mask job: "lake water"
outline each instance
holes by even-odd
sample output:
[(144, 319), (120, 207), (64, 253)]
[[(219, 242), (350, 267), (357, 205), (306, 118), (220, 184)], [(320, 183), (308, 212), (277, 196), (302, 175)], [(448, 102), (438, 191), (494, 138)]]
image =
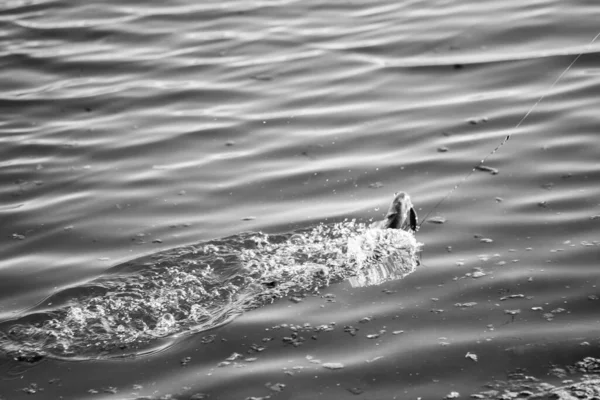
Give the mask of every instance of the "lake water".
[[(600, 357), (600, 38), (600, 4), (587, 0), (566, 2), (418, 1), (177, 1), (155, 6), (128, 1), (4, 0), (0, 6), (0, 316), (0, 399), (99, 399), (440, 399), (498, 390), (489, 399), (527, 375), (556, 386), (582, 377), (572, 366), (586, 357)], [(338, 279), (295, 297), (284, 296), (260, 307), (233, 309), (214, 320), (197, 317), (205, 326), (192, 334), (188, 325), (168, 331), (179, 306), (192, 313), (194, 284), (175, 287), (202, 263), (191, 250), (215, 243), (222, 248), (255, 249), (244, 240), (269, 235), (306, 250), (306, 238), (294, 243), (291, 235), (380, 220), (396, 191), (407, 191), (423, 223), (415, 238), (422, 244), (420, 264), (412, 273), (359, 286), (350, 279)], [(48, 348), (49, 320), (58, 335), (70, 335), (83, 316), (72, 311), (90, 298), (106, 299), (106, 293), (136, 287), (140, 304), (162, 312), (151, 320), (163, 319), (150, 346), (97, 347), (85, 323), (74, 352)], [(319, 231), (311, 243), (311, 256), (338, 253), (347, 239)], [(210, 261), (218, 273), (226, 274), (227, 258), (225, 252)], [(145, 268), (157, 253), (166, 260), (156, 274)], [(176, 295), (167, 312), (153, 302)], [(17, 325), (28, 327), (16, 341), (10, 332)], [(107, 321), (120, 318), (104, 303)], [(226, 279), (214, 282), (209, 291), (223, 289)], [(227, 304), (229, 293), (219, 292), (218, 304)], [(471, 170), (485, 157), (484, 170)], [(326, 261), (309, 258), (311, 268)], [(273, 257), (272, 268), (286, 266)]]

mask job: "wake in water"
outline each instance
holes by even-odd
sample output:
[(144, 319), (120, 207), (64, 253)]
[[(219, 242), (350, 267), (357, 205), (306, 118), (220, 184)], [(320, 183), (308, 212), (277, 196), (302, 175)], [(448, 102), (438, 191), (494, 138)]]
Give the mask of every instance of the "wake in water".
[(400, 229), (371, 228), (354, 220), (335, 224), (318, 226), (312, 229), (279, 235), (248, 233), (165, 251), (116, 266), (103, 276), (86, 285), (65, 290), (50, 297), (42, 304), (51, 304), (52, 309), (39, 307), (16, 319), (0, 323), (0, 349), (19, 360), (35, 361), (45, 356), (61, 358), (92, 358), (131, 355), (156, 350), (168, 345), (180, 334), (207, 330), (226, 323), (239, 314), (285, 296), (301, 296), (333, 283), (348, 279), (353, 286), (368, 286), (403, 277), (415, 270), (419, 245), (411, 232)]

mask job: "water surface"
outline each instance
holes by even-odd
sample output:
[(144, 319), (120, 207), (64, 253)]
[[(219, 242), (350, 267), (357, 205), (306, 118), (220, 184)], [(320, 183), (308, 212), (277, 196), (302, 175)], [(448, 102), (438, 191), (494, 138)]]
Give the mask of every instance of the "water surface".
[[(187, 398), (202, 393), (218, 400), (270, 396), (283, 399), (348, 398), (389, 399), (439, 399), (456, 390), (463, 398), (518, 370), (556, 384), (566, 377), (546, 376), (551, 365), (567, 366), (599, 353), (598, 314), (600, 244), (600, 157), (598, 108), (600, 43), (588, 45), (599, 31), (600, 7), (595, 1), (477, 2), (440, 1), (376, 2), (270, 1), (175, 2), (158, 5), (110, 1), (5, 1), (0, 7), (0, 86), (0, 221), (0, 321), (16, 320), (47, 299), (85, 287), (124, 263), (162, 251), (256, 231), (277, 235), (356, 218), (359, 224), (382, 218), (394, 191), (408, 191), (421, 217), (444, 217), (444, 224), (424, 223), (415, 238), (424, 244), (421, 265), (409, 276), (377, 285), (357, 287), (343, 279), (296, 303), (285, 298), (249, 312), (214, 330), (187, 336), (165, 350), (133, 358), (77, 362), (45, 358), (32, 364), (1, 358), (0, 396), (7, 399), (32, 398), (28, 391), (45, 398)], [(484, 163), (499, 173), (477, 171), (462, 179), (510, 134), (510, 139)], [(461, 186), (436, 208), (436, 204), (459, 182)], [(517, 130), (514, 126), (544, 96)], [(578, 61), (552, 86), (578, 54)]]

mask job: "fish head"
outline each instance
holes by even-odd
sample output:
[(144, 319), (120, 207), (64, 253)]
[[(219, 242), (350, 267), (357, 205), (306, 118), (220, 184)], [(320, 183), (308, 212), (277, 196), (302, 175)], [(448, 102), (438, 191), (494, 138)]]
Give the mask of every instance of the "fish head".
[(418, 227), (418, 218), (409, 195), (404, 192), (396, 192), (383, 222), (383, 227), (390, 229), (401, 229), (407, 231), (417, 231)]

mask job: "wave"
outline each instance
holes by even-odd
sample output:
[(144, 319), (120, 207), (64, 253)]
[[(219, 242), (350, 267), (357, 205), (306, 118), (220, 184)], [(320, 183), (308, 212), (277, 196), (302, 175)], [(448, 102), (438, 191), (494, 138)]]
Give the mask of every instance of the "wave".
[(411, 233), (394, 229), (374, 229), (351, 220), (284, 234), (247, 233), (173, 249), (143, 257), (114, 267), (101, 277), (85, 285), (67, 289), (55, 294), (17, 319), (0, 323), (0, 349), (16, 360), (34, 362), (46, 357), (69, 359), (107, 358), (139, 355), (164, 349), (184, 334), (203, 332), (225, 324), (244, 312), (285, 296), (300, 298), (332, 283), (348, 279), (353, 286), (368, 286), (403, 277), (415, 270), (420, 245)]

